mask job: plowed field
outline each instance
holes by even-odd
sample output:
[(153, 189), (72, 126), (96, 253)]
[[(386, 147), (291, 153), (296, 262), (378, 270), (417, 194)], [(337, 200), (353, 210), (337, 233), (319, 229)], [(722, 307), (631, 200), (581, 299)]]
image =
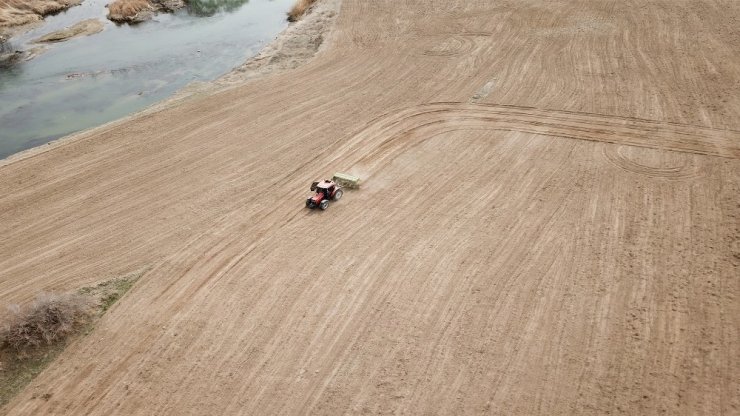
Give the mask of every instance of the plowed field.
[[(0, 167), (0, 302), (24, 303), (43, 290), (68, 290), (148, 267), (136, 286), (100, 321), (93, 332), (72, 345), (4, 410), (10, 414), (396, 414), (739, 414), (740, 405), (740, 2), (719, 0), (609, 1), (578, 0), (454, 1), (345, 0), (324, 51), (303, 66), (183, 102), (10, 160)], [(323, 212), (303, 208), (311, 180), (327, 178), (336, 170), (360, 175), (365, 183)]]

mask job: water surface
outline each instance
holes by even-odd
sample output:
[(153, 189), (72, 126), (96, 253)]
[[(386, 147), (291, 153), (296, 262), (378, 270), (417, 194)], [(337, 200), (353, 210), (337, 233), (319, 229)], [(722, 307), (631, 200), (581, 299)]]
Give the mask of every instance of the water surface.
[(105, 30), (97, 34), (50, 45), (48, 51), (32, 60), (19, 63), (9, 68), (0, 68), (0, 158), (50, 141), (68, 134), (99, 125), (133, 113), (167, 97), (190, 82), (212, 80), (228, 72), (256, 53), (286, 27), (285, 13), (295, 0), (190, 0), (188, 8), (172, 14), (159, 14), (151, 21), (136, 25), (117, 25), (105, 19), (107, 0), (86, 0), (82, 4), (57, 15), (48, 17), (42, 26), (11, 40), (10, 48), (27, 50), (35, 46), (31, 41), (46, 34), (89, 18), (98, 18), (105, 23)]

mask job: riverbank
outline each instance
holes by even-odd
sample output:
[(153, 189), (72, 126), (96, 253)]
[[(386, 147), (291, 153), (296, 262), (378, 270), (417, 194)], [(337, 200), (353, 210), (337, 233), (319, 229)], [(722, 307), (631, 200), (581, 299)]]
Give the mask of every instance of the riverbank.
[[(105, 19), (107, 0), (87, 0), (81, 6), (46, 19), (43, 25), (17, 37), (6, 52), (0, 49), (0, 59), (6, 55), (7, 68), (0, 73), (0, 100), (5, 103), (0, 109), (0, 159), (35, 146), (133, 114), (166, 99), (191, 84), (211, 82), (243, 64), (289, 26), (285, 16), (293, 2), (289, 0), (191, 0), (187, 10), (160, 15), (153, 21), (131, 26), (115, 24)], [(77, 33), (71, 29), (92, 17), (104, 24), (104, 31), (88, 36), (79, 36), (72, 41), (41, 44), (32, 43), (41, 38), (57, 38), (56, 33)]]
[(341, 0), (319, 0), (312, 2), (311, 6), (301, 11), (300, 15), (295, 18), (292, 23), (271, 42), (264, 47), (258, 54), (243, 64), (215, 81), (213, 86), (231, 85), (269, 74), (298, 67), (314, 57), (321, 49), (326, 47), (326, 41), (329, 33), (333, 27), (341, 5)]
[[(162, 110), (178, 105), (186, 100), (211, 94), (241, 85), (245, 82), (264, 76), (299, 67), (311, 59), (326, 46), (327, 37), (334, 23), (341, 4), (341, 0), (320, 0), (298, 21), (291, 23), (270, 42), (265, 45), (256, 55), (216, 80), (207, 82), (195, 81), (177, 91), (171, 96), (153, 104), (144, 109), (114, 121), (57, 139), (44, 144), (15, 153), (0, 160), (0, 167), (65, 145), (70, 142), (81, 140), (112, 128), (123, 125), (137, 118), (147, 116)], [(71, 75), (77, 78), (77, 73)]]

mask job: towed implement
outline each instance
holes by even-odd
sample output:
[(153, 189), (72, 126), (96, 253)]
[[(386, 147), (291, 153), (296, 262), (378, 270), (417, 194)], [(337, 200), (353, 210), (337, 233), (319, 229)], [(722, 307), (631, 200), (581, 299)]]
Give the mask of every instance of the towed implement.
[(343, 173), (337, 173), (333, 176), (332, 181), (345, 188), (354, 189), (359, 188), (360, 184), (360, 178), (355, 176)]

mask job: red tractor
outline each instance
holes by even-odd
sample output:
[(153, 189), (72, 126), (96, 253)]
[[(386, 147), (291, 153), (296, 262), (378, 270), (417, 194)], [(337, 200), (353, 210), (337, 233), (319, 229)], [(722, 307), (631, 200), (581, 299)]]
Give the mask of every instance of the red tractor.
[(313, 182), (310, 189), (311, 191), (315, 191), (315, 194), (306, 200), (306, 207), (313, 208), (319, 207), (322, 211), (328, 208), (329, 202), (332, 199), (336, 201), (342, 198), (343, 191), (339, 185), (333, 181), (327, 180), (319, 182)]

